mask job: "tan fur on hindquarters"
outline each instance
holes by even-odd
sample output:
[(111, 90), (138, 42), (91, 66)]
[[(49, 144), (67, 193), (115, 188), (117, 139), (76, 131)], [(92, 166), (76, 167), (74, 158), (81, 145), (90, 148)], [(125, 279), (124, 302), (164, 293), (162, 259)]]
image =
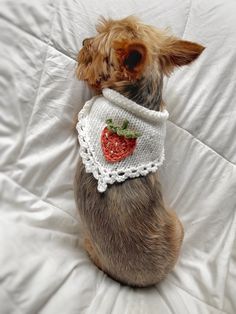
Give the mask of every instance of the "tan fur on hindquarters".
[[(83, 165), (80, 159), (75, 179), (75, 193), (77, 205), (86, 234), (84, 246), (94, 263), (113, 278), (123, 283), (135, 286), (146, 286), (158, 283), (171, 271), (177, 261), (183, 237), (183, 228), (175, 213), (166, 209), (162, 196), (157, 173), (111, 185), (105, 193), (98, 193), (97, 188), (97, 182), (91, 174), (86, 173)], [(84, 47), (79, 51), (78, 60), (77, 75), (79, 79), (84, 80), (99, 93), (106, 87), (112, 88), (125, 96), (150, 109), (161, 110), (163, 106), (161, 95), (163, 75), (169, 75), (175, 67), (188, 64), (194, 60), (200, 55), (204, 48), (196, 43), (180, 40), (141, 22), (132, 16), (122, 20), (102, 20), (97, 27), (98, 34), (94, 37), (84, 41)]]

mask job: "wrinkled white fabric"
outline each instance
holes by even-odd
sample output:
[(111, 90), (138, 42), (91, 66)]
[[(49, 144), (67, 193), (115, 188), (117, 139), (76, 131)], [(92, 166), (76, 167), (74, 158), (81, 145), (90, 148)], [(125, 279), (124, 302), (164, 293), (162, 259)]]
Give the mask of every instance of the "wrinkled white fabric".
[[(161, 112), (150, 110), (139, 105), (113, 90), (104, 88), (102, 96), (96, 96), (86, 103), (84, 107), (79, 114), (77, 128), (80, 145), (80, 154), (87, 173), (92, 173), (94, 177), (98, 180), (98, 192), (105, 192), (107, 188), (107, 184), (112, 184), (116, 182), (122, 182), (129, 178), (133, 178), (146, 175), (151, 172), (155, 172), (162, 164), (164, 160), (164, 143), (166, 131), (166, 121), (168, 118), (168, 112), (165, 110)], [(125, 120), (129, 120), (129, 127), (142, 135), (137, 138), (136, 146), (133, 154), (118, 162), (108, 162), (105, 158), (102, 150), (101, 141), (101, 136), (102, 132), (106, 126), (106, 119), (111, 119), (117, 125), (121, 125)]]
[[(236, 314), (235, 288), (236, 284), (236, 139), (235, 107), (236, 101), (236, 0), (156, 0), (144, 1), (122, 0), (117, 1), (103, 0), (57, 0), (19, 1), (1, 0), (0, 5), (0, 217), (0, 314), (134, 314)], [(163, 194), (167, 205), (177, 213), (184, 225), (185, 233), (183, 245), (177, 265), (162, 283), (148, 289), (133, 289), (117, 283), (94, 266), (80, 245), (80, 222), (74, 200), (73, 181), (79, 156), (77, 133), (73, 128), (73, 123), (85, 102), (93, 97), (85, 85), (75, 78), (76, 56), (84, 38), (94, 36), (96, 23), (99, 16), (119, 18), (132, 14), (137, 15), (146, 23), (162, 28), (168, 27), (177, 36), (203, 44), (206, 48), (198, 60), (190, 65), (176, 70), (164, 83), (163, 96), (170, 116), (167, 122), (167, 132), (165, 144), (165, 161), (159, 171)]]

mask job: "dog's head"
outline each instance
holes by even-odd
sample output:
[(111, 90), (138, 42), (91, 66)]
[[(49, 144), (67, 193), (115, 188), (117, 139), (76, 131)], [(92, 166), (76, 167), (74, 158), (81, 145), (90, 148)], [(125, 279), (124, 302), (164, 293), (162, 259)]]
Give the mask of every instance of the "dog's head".
[(164, 74), (169, 75), (175, 67), (186, 65), (195, 60), (205, 48), (199, 44), (179, 39), (169, 35), (165, 32), (144, 24), (135, 17), (128, 17), (120, 20), (102, 19), (96, 27), (98, 34), (94, 37), (83, 40), (83, 46), (78, 55), (77, 77), (82, 80), (87, 81), (89, 85), (99, 91), (103, 88), (107, 87), (117, 89), (122, 86), (126, 85), (149, 76), (154, 71), (157, 78)]

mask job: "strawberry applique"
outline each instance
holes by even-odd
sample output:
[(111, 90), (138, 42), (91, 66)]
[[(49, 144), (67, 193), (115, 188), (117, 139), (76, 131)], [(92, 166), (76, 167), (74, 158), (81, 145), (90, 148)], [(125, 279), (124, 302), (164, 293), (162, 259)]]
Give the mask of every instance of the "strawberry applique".
[(122, 126), (116, 126), (113, 122), (111, 118), (106, 121), (107, 126), (103, 129), (101, 137), (101, 143), (102, 149), (104, 156), (107, 161), (112, 163), (117, 162), (124, 159), (129, 156), (134, 152), (136, 145), (137, 139), (141, 134), (128, 128), (128, 124), (129, 124), (128, 120), (124, 120)]

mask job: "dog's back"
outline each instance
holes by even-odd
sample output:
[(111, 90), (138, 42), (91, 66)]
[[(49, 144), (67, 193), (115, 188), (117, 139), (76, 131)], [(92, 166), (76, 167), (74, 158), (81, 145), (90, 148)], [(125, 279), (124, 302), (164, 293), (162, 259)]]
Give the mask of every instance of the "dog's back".
[(85, 247), (91, 257), (97, 266), (103, 270), (112, 277), (120, 282), (136, 286), (145, 286), (155, 284), (162, 280), (173, 267), (178, 257), (183, 235), (183, 230), (180, 222), (174, 212), (166, 211), (164, 206), (159, 184), (156, 173), (141, 178), (128, 180), (120, 184), (112, 185), (106, 192), (102, 194), (97, 191), (97, 182), (91, 174), (87, 174), (81, 162), (79, 162), (77, 171), (75, 184), (76, 188), (75, 194), (78, 207), (85, 231)]

